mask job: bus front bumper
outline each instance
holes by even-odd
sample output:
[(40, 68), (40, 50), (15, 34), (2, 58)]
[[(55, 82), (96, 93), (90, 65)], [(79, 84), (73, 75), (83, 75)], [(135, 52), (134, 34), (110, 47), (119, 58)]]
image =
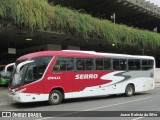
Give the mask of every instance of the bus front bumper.
[(28, 102), (32, 102), (43, 101), (47, 101), (49, 97), (49, 94), (40, 94), (26, 93), (10, 93), (8, 94), (10, 99), (14, 101), (25, 103)]

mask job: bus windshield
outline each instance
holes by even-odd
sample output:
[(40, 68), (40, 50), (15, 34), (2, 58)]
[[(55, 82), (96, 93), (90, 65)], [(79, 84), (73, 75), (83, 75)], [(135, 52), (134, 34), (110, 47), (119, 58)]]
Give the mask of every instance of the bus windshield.
[(19, 61), (16, 68), (16, 69), (13, 74), (13, 77), (11, 82), (10, 85), (11, 88), (14, 88), (24, 85), (34, 82), (42, 78), (43, 75), (48, 65), (52, 58), (51, 56), (45, 56), (43, 57), (38, 57), (30, 59), (27, 60), (20, 63)]

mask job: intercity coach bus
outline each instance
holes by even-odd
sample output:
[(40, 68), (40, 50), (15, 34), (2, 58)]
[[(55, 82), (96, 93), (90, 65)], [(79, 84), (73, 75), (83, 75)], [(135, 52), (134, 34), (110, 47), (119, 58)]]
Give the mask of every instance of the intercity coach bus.
[(48, 101), (50, 105), (51, 104), (57, 104), (61, 103), (63, 99), (75, 98), (96, 96), (100, 96), (114, 94), (124, 94), (127, 96), (132, 96), (134, 93), (146, 91), (154, 89), (155, 85), (154, 76), (155, 62), (154, 57), (148, 56), (141, 56), (129, 55), (106, 53), (102, 53), (91, 51), (89, 51), (61, 50), (63, 51), (46, 51), (31, 53), (23, 56), (17, 59), (15, 63), (15, 68), (12, 79), (9, 86), (9, 97), (13, 100), (20, 102)]

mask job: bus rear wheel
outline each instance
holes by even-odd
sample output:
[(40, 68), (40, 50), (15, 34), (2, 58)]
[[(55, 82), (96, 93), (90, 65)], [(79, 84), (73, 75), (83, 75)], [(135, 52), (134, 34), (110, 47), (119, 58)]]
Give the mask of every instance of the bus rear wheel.
[(63, 98), (63, 97), (62, 93), (58, 90), (55, 90), (51, 91), (51, 92), (49, 96), (49, 100), (48, 101), (50, 105), (56, 105), (61, 103)]
[(125, 95), (128, 96), (128, 97), (133, 95), (134, 93), (134, 86), (132, 85), (127, 85), (126, 89), (125, 90)]

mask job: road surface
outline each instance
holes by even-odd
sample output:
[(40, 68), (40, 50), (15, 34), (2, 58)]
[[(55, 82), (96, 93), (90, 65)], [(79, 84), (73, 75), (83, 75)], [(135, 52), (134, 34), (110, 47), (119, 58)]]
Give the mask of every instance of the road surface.
[[(121, 120), (156, 120), (160, 119), (160, 117), (156, 117), (156, 114), (160, 114), (160, 88), (156, 88), (155, 90), (137, 94), (131, 97), (126, 97), (122, 95), (117, 95), (98, 97), (75, 99), (64, 100), (62, 104), (58, 105), (50, 105), (46, 102), (28, 103), (10, 103), (2, 105), (1, 103), (0, 108), (0, 112), (6, 111), (10, 111), (12, 112), (17, 111), (21, 112), (26, 111), (36, 111), (34, 112), (41, 111), (53, 111), (51, 112), (60, 111), (64, 111), (58, 113), (53, 117), (55, 118), (50, 117), (46, 118), (47, 117), (37, 118), (31, 118), (29, 119), (49, 120), (55, 119), (72, 120), (80, 120), (84, 119), (91, 120), (95, 119), (95, 120), (99, 119), (104, 120), (116, 120), (114, 119)], [(150, 117), (146, 117), (138, 115), (134, 117), (114, 117), (114, 115), (116, 115), (115, 111), (119, 111), (118, 114), (122, 114), (122, 116), (128, 112), (131, 114), (133, 111), (140, 113), (144, 111), (153, 111), (152, 115), (154, 116)], [(4, 96), (7, 97), (7, 91), (3, 92), (1, 92), (1, 99), (3, 95)], [(106, 118), (107, 114), (111, 114), (111, 117), (107, 117)], [(89, 114), (90, 117), (86, 117), (85, 115), (85, 114)], [(87, 111), (91, 111), (89, 113), (85, 112)], [(112, 113), (109, 113), (104, 111), (108, 111)], [(102, 111), (100, 112), (94, 112), (96, 111)], [(76, 114), (78, 117), (75, 118)], [(65, 117), (67, 116), (72, 116), (70, 117)], [(68, 112), (64, 112), (65, 111), (70, 111)], [(113, 113), (110, 111), (114, 111)], [(85, 117), (81, 117), (84, 115)], [(102, 116), (104, 115), (105, 117), (103, 117)], [(59, 116), (57, 117), (55, 117), (55, 116)], [(100, 117), (96, 117), (99, 116), (101, 116)], [(104, 114), (100, 114), (101, 113), (102, 113)]]

